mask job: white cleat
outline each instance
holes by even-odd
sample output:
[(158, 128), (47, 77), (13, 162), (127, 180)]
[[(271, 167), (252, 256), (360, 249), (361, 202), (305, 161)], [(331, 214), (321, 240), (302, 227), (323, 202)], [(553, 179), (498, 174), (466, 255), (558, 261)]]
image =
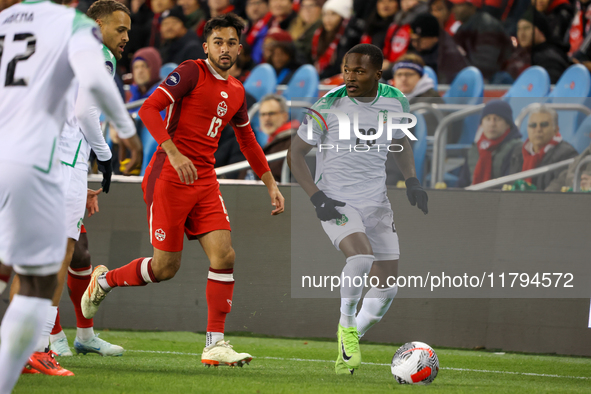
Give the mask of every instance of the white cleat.
[(73, 356), (66, 337), (58, 339), (50, 344), (50, 350), (54, 351), (55, 352), (57, 356), (65, 357), (66, 356)]
[(75, 349), (77, 354), (81, 353), (85, 355), (88, 353), (96, 353), (102, 356), (122, 356), (125, 350), (120, 346), (112, 344), (106, 341), (99, 338), (98, 334), (88, 340), (84, 341), (76, 337), (74, 344)]
[(108, 272), (108, 268), (103, 265), (98, 265), (93, 271), (91, 275), (91, 280), (87, 288), (84, 292), (81, 301), (81, 306), (82, 312), (85, 318), (89, 319), (93, 318), (97, 311), (100, 304), (106, 296), (108, 294), (101, 287), (98, 282), (98, 277), (102, 274)]
[(201, 362), (208, 367), (212, 365), (217, 367), (221, 365), (236, 366), (242, 367), (246, 363), (248, 365), (253, 358), (249, 353), (237, 353), (227, 341), (220, 340), (213, 346), (203, 349)]

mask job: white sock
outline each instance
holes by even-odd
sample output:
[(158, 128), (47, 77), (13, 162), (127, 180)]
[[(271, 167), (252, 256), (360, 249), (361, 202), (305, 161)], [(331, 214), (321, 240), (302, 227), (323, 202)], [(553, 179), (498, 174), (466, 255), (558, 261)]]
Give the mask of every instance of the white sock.
[(224, 339), (224, 333), (212, 332), (207, 332), (206, 335), (206, 347), (209, 347), (213, 346), (219, 341)]
[(93, 332), (93, 327), (86, 328), (82, 328), (78, 327), (76, 337), (82, 341), (86, 341), (94, 337), (95, 335), (94, 330)]
[(22, 370), (28, 359), (33, 352), (39, 338), (51, 304), (51, 300), (33, 297), (28, 297), (20, 295), (15, 295), (6, 312), (2, 321), (0, 332), (0, 382), (0, 393), (10, 393), (16, 384)]
[(61, 339), (66, 338), (66, 336), (63, 330), (58, 333), (54, 335), (50, 335), (50, 343), (54, 343), (56, 341)]
[(394, 287), (381, 289), (376, 287), (369, 290), (364, 298), (362, 307), (357, 317), (357, 329), (360, 338), (376, 323), (379, 322), (388, 310), (398, 290), (397, 286)]
[(340, 324), (346, 328), (356, 326), (355, 314), (357, 309), (357, 305), (361, 297), (364, 286), (364, 276), (370, 272), (374, 259), (374, 255), (356, 255), (347, 258), (345, 267), (343, 269), (341, 277), (341, 313)]
[(50, 334), (53, 329), (57, 315), (58, 311), (58, 306), (51, 306), (47, 314), (47, 317), (42, 329), (42, 333), (36, 348), (35, 347), (35, 351), (39, 352), (43, 352), (49, 346), (50, 340)]

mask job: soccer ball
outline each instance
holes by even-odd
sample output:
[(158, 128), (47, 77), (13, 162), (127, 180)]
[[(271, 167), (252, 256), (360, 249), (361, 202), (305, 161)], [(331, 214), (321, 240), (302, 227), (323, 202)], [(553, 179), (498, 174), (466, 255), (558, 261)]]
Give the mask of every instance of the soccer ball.
[(422, 342), (413, 341), (405, 344), (396, 351), (391, 362), (391, 370), (397, 382), (401, 384), (430, 384), (436, 378), (439, 368), (439, 363), (437, 355), (430, 346)]

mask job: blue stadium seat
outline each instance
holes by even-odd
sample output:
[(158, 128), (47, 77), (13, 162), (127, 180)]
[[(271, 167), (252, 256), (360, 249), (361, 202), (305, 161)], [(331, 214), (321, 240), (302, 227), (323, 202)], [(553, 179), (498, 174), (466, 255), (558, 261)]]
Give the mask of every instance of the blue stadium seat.
[(244, 83), (245, 90), (250, 94), (259, 102), (265, 95), (276, 92), (277, 80), (276, 72), (273, 67), (268, 64), (259, 64), (253, 69)]
[[(309, 101), (312, 105), (317, 100), (319, 92), (319, 77), (317, 71), (312, 65), (307, 64), (298, 68), (292, 77), (286, 89), (283, 93), (284, 98), (287, 100), (300, 100)], [(291, 119), (295, 119), (301, 121), (306, 109), (303, 108), (291, 108)]]
[(585, 118), (585, 119), (574, 134), (573, 138), (567, 142), (572, 144), (578, 152), (579, 154), (588, 147), (591, 143), (590, 132), (591, 134), (591, 114)]
[[(555, 86), (554, 90), (550, 93), (548, 103), (563, 103), (589, 105), (589, 96), (591, 92), (591, 75), (585, 66), (576, 64), (569, 67), (563, 74)], [(560, 132), (564, 139), (568, 141), (573, 137), (575, 132), (586, 117), (582, 113), (575, 111), (559, 111), (559, 124)]]
[[(475, 67), (471, 66), (463, 69), (456, 77), (453, 81), (449, 89), (443, 96), (444, 100), (449, 104), (471, 104), (473, 105), (482, 103), (484, 90), (484, 83), (482, 73)], [(463, 131), (457, 144), (448, 144), (446, 148), (448, 150), (468, 149), (474, 141), (475, 136), (480, 120), (480, 115), (474, 115), (467, 117), (464, 121)]]
[(424, 73), (428, 75), (434, 82), (434, 90), (438, 91), (438, 79), (437, 75), (434, 70), (430, 67), (428, 66), (424, 66)]
[(179, 66), (175, 63), (167, 63), (163, 65), (162, 64), (159, 75), (162, 80), (166, 79), (169, 74), (175, 69)]
[(550, 78), (546, 70), (539, 66), (532, 66), (523, 71), (522, 73), (503, 97), (504, 100), (508, 102), (512, 109), (514, 120), (519, 114), (523, 108), (535, 102), (540, 102), (542, 98), (546, 97), (550, 91)]

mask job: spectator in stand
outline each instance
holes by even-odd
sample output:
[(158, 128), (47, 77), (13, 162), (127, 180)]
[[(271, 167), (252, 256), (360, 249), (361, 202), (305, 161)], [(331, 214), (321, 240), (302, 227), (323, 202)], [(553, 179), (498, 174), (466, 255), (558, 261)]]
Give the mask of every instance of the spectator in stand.
[[(545, 191), (557, 192), (569, 189), (573, 187), (575, 170), (582, 160), (590, 156), (591, 156), (591, 144), (580, 155), (576, 156), (575, 161), (569, 165), (567, 169), (563, 170), (557, 177), (553, 179), (545, 189)], [(581, 166), (581, 190), (587, 191), (591, 191), (591, 163), (586, 163)]]
[(441, 29), (438, 21), (431, 13), (424, 13), (418, 15), (411, 24), (411, 41), (412, 49), (420, 55), (425, 64), (433, 69), (436, 73), (440, 84), (450, 84), (459, 72), (469, 64), (452, 37), (446, 31)]
[(230, 70), (230, 74), (237, 79), (244, 83), (248, 77), (251, 71), (255, 66), (255, 65), (252, 59), (252, 55), (250, 46), (244, 41), (245, 37), (243, 35), (241, 38), (242, 49), (236, 61)]
[(581, 45), (591, 29), (591, 0), (578, 0), (575, 2), (576, 8), (576, 13), (570, 28), (569, 33), (570, 50), (569, 54), (573, 54), (577, 52), (581, 46)]
[(200, 23), (207, 18), (207, 14), (205, 9), (201, 4), (199, 0), (177, 0), (177, 5), (182, 7), (183, 11), (186, 18), (186, 27), (191, 30), (195, 32)]
[[(558, 125), (558, 115), (556, 111), (541, 104), (535, 111), (530, 113), (528, 123), (528, 139), (520, 146), (516, 146), (513, 150), (511, 158), (510, 174), (533, 169), (578, 156), (576, 149), (570, 144), (562, 139)], [(563, 171), (559, 169), (541, 175), (524, 179), (537, 187), (538, 190), (545, 190), (553, 180)]]
[(495, 74), (503, 70), (513, 50), (513, 46), (510, 38), (505, 32), (500, 22), (489, 14), (479, 10), (482, 4), (482, 0), (451, 0), (454, 5), (452, 10), (455, 16), (462, 24), (458, 29), (454, 37), (457, 44), (462, 47), (470, 64), (476, 67), (482, 72), (485, 82), (495, 83)]
[(311, 38), (314, 32), (321, 24), (321, 12), (322, 8), (318, 5), (318, 0), (301, 0), (297, 17), (291, 25), (289, 31), (295, 43), (302, 38), (306, 39), (306, 37)]
[(272, 15), (269, 11), (268, 0), (247, 0), (245, 11), (248, 19), (248, 26), (244, 35), (246, 43), (250, 46), (252, 52), (252, 56), (258, 64), (263, 58), (262, 53), (263, 43), (268, 31)]
[(341, 41), (347, 24), (352, 12), (352, 1), (348, 0), (328, 0), (324, 5), (322, 11), (322, 26), (315, 31), (311, 41), (311, 62), (319, 73), (320, 79), (328, 78), (341, 73), (341, 68), (342, 60), (346, 51)]
[(171, 9), (175, 6), (174, 0), (151, 0), (151, 8), (154, 15), (152, 20), (150, 36), (149, 41), (149, 45), (157, 48), (160, 47), (161, 41), (160, 30), (160, 26), (162, 19), (161, 15), (165, 11)]
[(195, 31), (200, 40), (203, 40), (203, 34), (205, 25), (208, 20), (212, 17), (232, 12), (235, 12), (235, 7), (232, 5), (230, 0), (207, 0), (207, 7), (203, 7), (206, 11), (206, 16), (197, 26)]
[(487, 103), (483, 109), (480, 126), (482, 133), (477, 143), (470, 148), (467, 154), (466, 160), (460, 172), (457, 187), (464, 187), (507, 175), (510, 169), (511, 157), (514, 148), (521, 145), (521, 135), (515, 125), (511, 108), (507, 103), (501, 100), (494, 100)]
[(288, 84), (299, 65), (296, 60), (296, 52), (293, 42), (283, 41), (278, 41), (273, 44), (271, 48), (271, 56), (269, 60), (270, 65), (275, 69), (277, 76), (277, 84)]
[(428, 5), (425, 1), (419, 0), (400, 0), (401, 11), (396, 14), (392, 23), (389, 27), (386, 34), (384, 47), (383, 51), (384, 55), (384, 59), (383, 69), (385, 72), (384, 79), (391, 79), (390, 69), (393, 63), (406, 52), (410, 44), (410, 25), (417, 15), (428, 12)]
[(162, 13), (161, 32), (161, 37), (163, 42), (160, 48), (160, 52), (163, 63), (171, 63), (180, 64), (186, 60), (206, 59), (201, 41), (193, 30), (188, 30), (185, 25), (186, 19), (181, 6), (177, 6)]
[(150, 42), (151, 31), (154, 14), (145, 2), (145, 0), (132, 0), (130, 4), (131, 16), (131, 29), (128, 33), (129, 37), (129, 41), (124, 49), (121, 60), (117, 62), (119, 67), (123, 68), (126, 72), (130, 71), (130, 66), (133, 55), (136, 51), (144, 47), (149, 46)]
[[(265, 38), (263, 45), (262, 56), (262, 62), (269, 62), (272, 54), (272, 48), (276, 42), (292, 42), (291, 35), (287, 32), (279, 28), (271, 28)], [(252, 58), (256, 63), (256, 59)]]
[[(260, 129), (269, 136), (266, 145), (262, 148), (265, 155), (285, 150), (290, 147), (292, 135), (296, 132), (298, 126), (297, 122), (290, 122), (289, 119), (288, 107), (285, 98), (276, 94), (269, 94), (262, 98), (260, 102), (259, 116), (260, 122)], [(281, 172), (284, 160), (277, 160), (268, 164), (274, 177), (278, 183), (281, 179)]]
[(570, 34), (571, 53), (573, 54), (572, 61), (585, 65), (591, 72), (591, 34), (588, 33), (591, 31), (591, 0), (579, 0), (577, 3), (577, 13), (571, 27)]
[(269, 0), (269, 10), (272, 15), (271, 23), (270, 28), (277, 27), (285, 31), (289, 31), (291, 25), (297, 17), (297, 13), (293, 9), (293, 0)]
[(368, 19), (364, 32), (361, 38), (361, 43), (372, 44), (377, 46), (380, 48), (384, 48), (386, 34), (390, 25), (394, 19), (394, 15), (400, 10), (399, 0), (377, 0), (376, 7)]
[(564, 71), (569, 67), (571, 63), (567, 55), (563, 44), (556, 44), (547, 40), (550, 35), (550, 30), (546, 18), (543, 14), (532, 8), (529, 9), (518, 22), (517, 33), (518, 48), (509, 59), (506, 71), (515, 79), (527, 68), (533, 65), (541, 66), (547, 70), (552, 84), (556, 83)]
[(566, 50), (568, 53), (569, 41), (569, 31), (575, 15), (575, 9), (570, 0), (531, 0), (531, 4), (535, 7), (535, 9), (546, 16), (549, 25), (550, 33), (547, 39), (558, 44), (563, 44), (567, 47)]
[(129, 101), (134, 101), (149, 97), (158, 86), (161, 79), (159, 74), (162, 64), (162, 60), (158, 51), (152, 47), (148, 47), (138, 50), (134, 55), (132, 61), (132, 65), (133, 83), (130, 87), (130, 91), (131, 95)]
[(422, 101), (418, 98), (432, 98), (424, 101), (435, 103), (445, 103), (438, 93), (434, 88), (434, 81), (428, 75), (424, 73), (424, 68), (425, 64), (422, 58), (418, 54), (409, 53), (400, 57), (393, 67), (394, 77), (394, 86), (400, 90), (409, 100), (410, 104)]
[(452, 11), (453, 4), (448, 0), (429, 0), (429, 11), (432, 15), (436, 17), (438, 21), (441, 28), (451, 36), (453, 36), (461, 24), (461, 22), (457, 21)]

